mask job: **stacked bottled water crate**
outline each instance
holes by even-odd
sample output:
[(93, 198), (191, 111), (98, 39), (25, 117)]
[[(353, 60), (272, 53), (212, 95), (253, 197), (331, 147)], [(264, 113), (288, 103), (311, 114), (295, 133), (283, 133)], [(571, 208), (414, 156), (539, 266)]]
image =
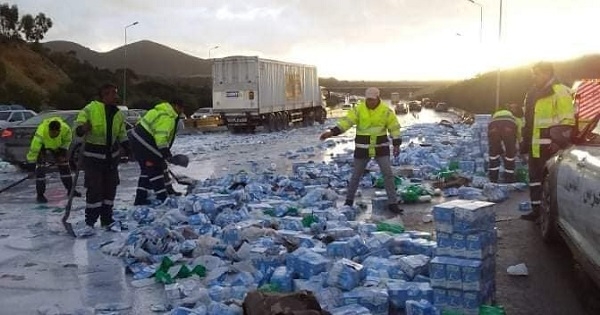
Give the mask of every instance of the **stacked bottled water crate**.
[(455, 200), (434, 206), (433, 211), (437, 241), (436, 257), (430, 262), (430, 279), (433, 290), (434, 304), (438, 309), (459, 312), (467, 315), (478, 314), (480, 305), (492, 303), (495, 299), (495, 257), (497, 242), (495, 227), (495, 204), (487, 202), (466, 200)]
[(474, 139), (478, 145), (477, 147), (479, 154), (475, 158), (475, 172), (485, 172), (487, 169), (487, 164), (489, 144), (488, 137), (488, 126), (491, 121), (492, 116), (488, 114), (480, 114), (475, 116), (475, 121), (473, 127), (475, 133), (474, 135)]

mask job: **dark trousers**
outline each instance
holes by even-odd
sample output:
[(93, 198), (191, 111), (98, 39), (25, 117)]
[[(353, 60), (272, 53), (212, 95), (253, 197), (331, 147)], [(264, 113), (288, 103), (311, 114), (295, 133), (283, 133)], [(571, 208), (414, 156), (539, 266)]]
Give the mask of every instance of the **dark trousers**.
[(87, 225), (93, 226), (100, 216), (101, 226), (109, 226), (113, 221), (112, 217), (113, 211), (113, 206), (117, 188), (119, 181), (118, 166), (101, 166), (97, 165), (93, 167), (90, 165), (85, 165), (85, 187), (87, 188), (86, 197), (86, 201), (85, 220)]
[(536, 158), (532, 157), (530, 153), (528, 162), (529, 180), (529, 184), (531, 205), (534, 207), (538, 207), (541, 206), (542, 192), (542, 186), (544, 167), (546, 163), (553, 153), (549, 151), (549, 145), (541, 145), (540, 150), (540, 157)]
[(489, 161), (488, 174), (490, 181), (494, 183), (498, 182), (500, 163), (500, 158), (503, 157), (504, 165), (504, 178), (506, 183), (513, 183), (515, 180), (515, 165), (516, 149), (517, 127), (514, 122), (506, 120), (501, 120), (497, 121), (492, 121), (488, 127), (489, 153)]
[(166, 162), (159, 157), (134, 138), (131, 142), (131, 146), (135, 157), (139, 164), (141, 173), (138, 182), (134, 204), (137, 205), (142, 205), (150, 203), (147, 199), (150, 191), (154, 191), (157, 199), (164, 202), (168, 195), (174, 193)]
[[(60, 174), (60, 178), (68, 193), (72, 187), (72, 176), (66, 155), (64, 155), (54, 152), (55, 151), (42, 150), (39, 155), (38, 159), (36, 163), (35, 171), (36, 181), (36, 189), (37, 195), (44, 195), (46, 188), (46, 173), (47, 169), (46, 162), (48, 153), (49, 154), (53, 155), (55, 161)], [(57, 162), (62, 159), (65, 162)]]

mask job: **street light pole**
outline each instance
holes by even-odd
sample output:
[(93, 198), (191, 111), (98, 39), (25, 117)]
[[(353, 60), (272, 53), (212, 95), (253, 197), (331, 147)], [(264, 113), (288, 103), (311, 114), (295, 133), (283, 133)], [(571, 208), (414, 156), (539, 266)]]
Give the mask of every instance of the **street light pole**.
[[(497, 61), (498, 62), (498, 66), (496, 76), (496, 111), (499, 107), (500, 103), (500, 66), (499, 57)], [(500, 0), (499, 5), (499, 26), (498, 39), (499, 47), (498, 52), (500, 52), (500, 48), (502, 36), (502, 22), (503, 0)]]
[(127, 83), (126, 79), (127, 73), (127, 29), (130, 27), (137, 25), (140, 22), (136, 21), (124, 27), (124, 63), (123, 84), (123, 101), (122, 105), (126, 106), (127, 104), (127, 100), (126, 87)]
[(479, 34), (479, 38), (480, 46), (482, 43), (482, 38), (483, 20), (483, 5), (479, 4), (481, 3), (476, 2), (473, 0), (466, 0), (480, 7), (480, 21)]
[(208, 53), (208, 59), (211, 59), (211, 51), (215, 49), (217, 49), (221, 46), (217, 45), (211, 48), (209, 48)]

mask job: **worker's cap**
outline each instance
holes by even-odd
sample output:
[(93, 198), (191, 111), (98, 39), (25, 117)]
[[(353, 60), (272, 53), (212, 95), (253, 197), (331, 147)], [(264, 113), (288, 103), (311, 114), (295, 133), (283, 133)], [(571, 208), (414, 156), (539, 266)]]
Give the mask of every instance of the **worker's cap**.
[(374, 87), (371, 87), (367, 89), (365, 93), (365, 97), (368, 99), (375, 99), (379, 98), (380, 94), (380, 92), (378, 88)]

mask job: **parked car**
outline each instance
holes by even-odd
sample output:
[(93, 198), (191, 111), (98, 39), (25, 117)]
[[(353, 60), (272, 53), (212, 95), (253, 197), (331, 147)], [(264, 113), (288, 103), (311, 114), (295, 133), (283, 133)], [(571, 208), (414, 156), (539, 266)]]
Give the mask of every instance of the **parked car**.
[(26, 110), (26, 108), (22, 105), (10, 105), (0, 104), (0, 111), (13, 110)]
[(395, 114), (399, 115), (400, 114), (407, 114), (408, 112), (408, 108), (406, 103), (398, 103), (400, 104), (396, 104), (394, 108)]
[[(27, 168), (27, 162), (26, 155), (28, 151), (34, 134), (39, 124), (44, 120), (48, 118), (57, 116), (62, 118), (69, 126), (74, 126), (75, 120), (79, 111), (75, 110), (67, 111), (51, 111), (43, 112), (20, 123), (9, 127), (3, 130), (0, 135), (0, 141), (3, 145), (4, 152), (2, 152), (2, 157), (5, 161)], [(74, 159), (77, 155), (77, 151), (80, 147), (81, 143), (81, 139), (74, 136), (69, 150), (69, 154), (74, 164)]]
[(126, 120), (128, 123), (134, 126), (136, 125), (138, 121), (142, 118), (147, 111), (148, 110), (138, 109), (126, 109), (128, 110), (123, 110), (124, 115), (125, 113)]
[[(565, 240), (577, 261), (596, 284), (600, 287), (600, 188), (600, 138), (599, 111), (595, 110), (595, 118), (587, 121), (578, 120), (578, 126), (574, 128), (568, 128), (573, 135), (569, 144), (556, 154), (547, 162), (542, 183), (543, 190), (542, 201), (542, 209), (540, 217), (540, 228), (543, 239), (549, 243), (561, 238)], [(556, 139), (554, 131), (564, 126), (550, 128), (550, 138)], [(580, 101), (576, 93), (576, 102)], [(600, 91), (599, 83), (596, 91)], [(577, 108), (581, 111), (579, 103)]]
[(435, 107), (435, 111), (440, 112), (447, 112), (449, 107), (447, 103), (445, 102), (438, 102)]
[[(38, 114), (32, 110), (22, 109), (8, 109), (6, 110), (0, 110), (0, 130), (17, 123), (21, 122), (30, 118)], [(7, 105), (1, 105), (4, 106), (9, 106)], [(15, 106), (20, 106), (19, 104)]]
[(224, 124), (224, 122), (219, 114), (214, 112), (213, 107), (208, 107), (206, 108), (200, 108), (195, 111), (190, 117), (190, 119), (194, 120), (193, 123), (194, 126), (215, 125), (219, 126)]
[(409, 111), (415, 111), (420, 112), (422, 109), (421, 103), (418, 101), (411, 101), (408, 103), (408, 107)]

